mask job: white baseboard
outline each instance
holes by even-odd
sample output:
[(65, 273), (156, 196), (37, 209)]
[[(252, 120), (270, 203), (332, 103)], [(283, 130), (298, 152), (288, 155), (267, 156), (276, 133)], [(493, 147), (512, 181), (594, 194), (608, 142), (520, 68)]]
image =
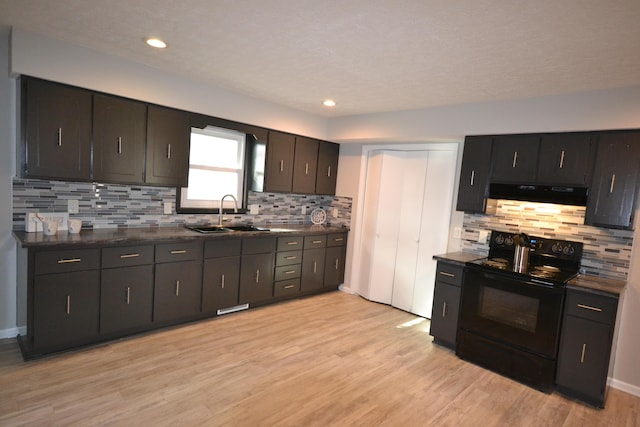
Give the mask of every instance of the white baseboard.
[(26, 327), (22, 328), (12, 328), (8, 329), (0, 330), (0, 339), (14, 338), (19, 334), (23, 335), (26, 331)]
[(345, 286), (344, 284), (340, 284), (338, 288), (338, 290), (349, 294), (354, 294), (350, 287)]
[(607, 382), (611, 387), (633, 395), (640, 397), (640, 387), (635, 385), (629, 384), (609, 377)]

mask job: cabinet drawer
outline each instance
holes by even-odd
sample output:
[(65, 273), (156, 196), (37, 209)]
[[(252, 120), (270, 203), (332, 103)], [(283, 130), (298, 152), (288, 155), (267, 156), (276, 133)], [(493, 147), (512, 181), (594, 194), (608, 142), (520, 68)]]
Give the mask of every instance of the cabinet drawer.
[(209, 241), (205, 242), (204, 251), (204, 258), (211, 258), (233, 256), (239, 256), (241, 252), (241, 239), (231, 240), (223, 239), (225, 240), (221, 240)]
[(106, 268), (123, 267), (141, 265), (152, 264), (154, 259), (154, 247), (150, 245), (146, 245), (144, 246), (110, 247), (102, 249), (102, 267)]
[(441, 261), (437, 263), (436, 280), (442, 282), (450, 284), (457, 286), (461, 286), (462, 281), (463, 269), (464, 267), (442, 262)]
[(296, 294), (300, 292), (300, 279), (287, 280), (274, 283), (274, 296), (278, 297), (279, 296), (287, 295)]
[(35, 257), (35, 274), (41, 274), (58, 273), (78, 271), (100, 269), (100, 254), (99, 249), (75, 249), (73, 250), (42, 252), (36, 252)]
[(567, 290), (566, 312), (567, 314), (611, 325), (615, 324), (616, 315), (618, 300), (613, 297), (608, 297), (601, 295), (571, 290)]
[(316, 235), (312, 236), (306, 236), (304, 239), (304, 249), (326, 247), (327, 243), (327, 236), (325, 235)]
[(300, 263), (295, 265), (291, 265), (276, 267), (275, 272), (274, 280), (277, 281), (301, 277), (301, 267)]
[(156, 263), (172, 262), (194, 260), (199, 260), (202, 256), (202, 242), (175, 242), (177, 243), (160, 244), (156, 245), (156, 250), (155, 259)]
[(290, 236), (288, 237), (279, 237), (277, 240), (277, 251), (289, 251), (297, 249), (302, 249), (303, 245), (303, 236)]
[(327, 246), (329, 247), (338, 246), (342, 246), (346, 245), (346, 233), (332, 233), (327, 236)]
[(302, 261), (302, 250), (297, 251), (278, 252), (276, 255), (276, 266), (283, 266), (296, 264), (300, 264)]
[(268, 237), (266, 238), (260, 238), (244, 239), (242, 242), (242, 254), (249, 254), (270, 253), (275, 251), (276, 243), (276, 237)]

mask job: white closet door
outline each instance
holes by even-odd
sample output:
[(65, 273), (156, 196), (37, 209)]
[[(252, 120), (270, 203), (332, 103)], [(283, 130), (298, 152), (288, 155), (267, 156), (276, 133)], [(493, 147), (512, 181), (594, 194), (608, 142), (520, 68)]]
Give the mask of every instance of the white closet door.
[(362, 220), (362, 234), (360, 258), (360, 262), (358, 266), (360, 280), (359, 293), (364, 297), (371, 300), (371, 267), (374, 263), (374, 257), (376, 236), (377, 218), (377, 214), (379, 207), (379, 187), (382, 171), (382, 152), (375, 151), (370, 153), (367, 162), (367, 167), (363, 207), (364, 205)]
[(456, 152), (450, 151), (430, 151), (426, 174), (422, 208), (419, 251), (417, 257), (413, 302), (411, 312), (427, 318), (431, 318), (436, 267), (436, 263), (433, 259), (433, 255), (444, 253), (447, 249), (456, 166)]
[(423, 151), (409, 151), (404, 153), (401, 174), (397, 175), (394, 180), (397, 184), (396, 189), (401, 198), (400, 205), (395, 220), (399, 226), (395, 262), (395, 273), (393, 279), (393, 291), (391, 305), (406, 311), (413, 312), (414, 288), (416, 277), (416, 266), (419, 262), (419, 255), (421, 222), (423, 206), (423, 199), (429, 159), (429, 152)]

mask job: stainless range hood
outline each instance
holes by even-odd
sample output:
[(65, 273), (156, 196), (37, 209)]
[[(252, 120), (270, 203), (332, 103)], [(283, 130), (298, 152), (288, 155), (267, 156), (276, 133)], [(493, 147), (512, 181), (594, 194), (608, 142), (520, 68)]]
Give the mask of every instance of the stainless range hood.
[(491, 183), (489, 191), (489, 198), (538, 202), (582, 206), (586, 206), (588, 191), (588, 187), (557, 186), (516, 184), (503, 184)]

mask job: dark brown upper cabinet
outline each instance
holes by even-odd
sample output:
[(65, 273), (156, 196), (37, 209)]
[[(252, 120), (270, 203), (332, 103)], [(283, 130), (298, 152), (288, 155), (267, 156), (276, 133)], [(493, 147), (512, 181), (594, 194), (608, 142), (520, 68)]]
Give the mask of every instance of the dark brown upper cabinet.
[(123, 183), (140, 184), (144, 182), (145, 149), (146, 137), (146, 121), (147, 107), (144, 103), (102, 94), (94, 94), (93, 127), (94, 137), (94, 179), (100, 181)]
[(91, 142), (92, 92), (68, 86), (30, 78), (24, 78), (22, 87), (24, 104), (23, 117), (24, 159), (24, 175), (28, 177), (45, 178), (54, 178), (68, 180), (89, 180), (91, 176)]
[(486, 208), (491, 162), (492, 136), (470, 136), (465, 138), (464, 148), (458, 192), (457, 206), (456, 209), (460, 211), (484, 213)]
[(640, 165), (640, 132), (636, 131), (628, 132), (604, 132), (599, 134), (596, 158), (587, 204), (585, 219), (585, 224), (613, 228), (632, 229)]
[(512, 135), (496, 136), (493, 141), (491, 182), (502, 183), (533, 183), (536, 179), (539, 146), (540, 142), (540, 135), (535, 134), (533, 135)]
[(540, 149), (537, 173), (537, 182), (542, 184), (557, 185), (566, 185), (585, 186), (589, 184), (593, 160), (593, 133), (563, 133), (543, 135), (540, 144)]
[(319, 142), (318, 160), (316, 184), (316, 189), (314, 193), (324, 195), (335, 195), (339, 152), (339, 144), (323, 141)]
[(293, 174), (292, 193), (314, 194), (316, 190), (316, 181), (319, 141), (304, 137), (296, 137)]
[(188, 182), (190, 135), (191, 129), (190, 117), (187, 112), (149, 104), (147, 120), (147, 139), (146, 162), (145, 183), (167, 186), (186, 187)]
[(275, 131), (270, 131), (267, 145), (264, 190), (270, 192), (292, 192), (293, 167), (295, 148), (295, 136)]

